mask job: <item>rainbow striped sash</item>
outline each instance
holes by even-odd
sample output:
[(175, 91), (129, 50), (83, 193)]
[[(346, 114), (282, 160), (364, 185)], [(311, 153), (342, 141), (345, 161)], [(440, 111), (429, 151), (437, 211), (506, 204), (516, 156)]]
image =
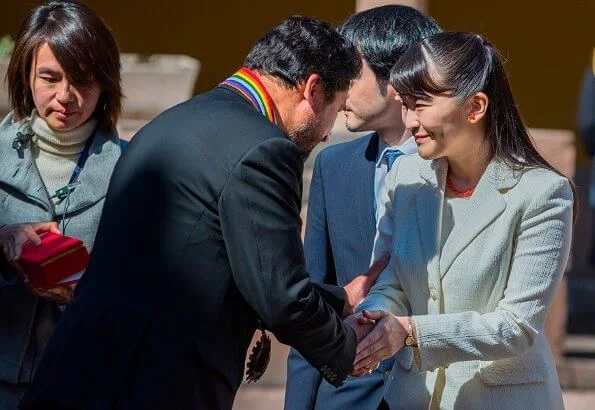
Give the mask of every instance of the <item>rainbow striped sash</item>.
[(242, 68), (224, 81), (219, 86), (230, 89), (240, 94), (247, 100), (271, 122), (277, 125), (277, 120), (275, 108), (272, 99), (263, 84), (253, 72), (246, 67)]

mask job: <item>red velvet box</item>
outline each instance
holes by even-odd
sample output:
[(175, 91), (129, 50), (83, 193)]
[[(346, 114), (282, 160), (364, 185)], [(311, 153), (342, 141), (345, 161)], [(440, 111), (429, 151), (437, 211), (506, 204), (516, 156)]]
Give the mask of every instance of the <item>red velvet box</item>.
[(31, 241), (24, 244), (19, 262), (21, 268), (27, 275), (32, 287), (42, 289), (49, 289), (77, 282), (87, 268), (89, 257), (88, 251), (82, 241), (78, 239), (58, 234), (48, 232), (40, 235), (42, 242), (40, 246), (35, 246)]

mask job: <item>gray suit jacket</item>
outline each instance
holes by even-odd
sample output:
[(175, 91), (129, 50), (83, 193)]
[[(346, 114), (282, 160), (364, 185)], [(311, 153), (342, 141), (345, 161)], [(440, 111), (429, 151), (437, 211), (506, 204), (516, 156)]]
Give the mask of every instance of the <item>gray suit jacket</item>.
[[(418, 349), (404, 348), (396, 354), (396, 362), (386, 386), (385, 398), (392, 409), (409, 409), (428, 408), (436, 388), (443, 392), (439, 408), (474, 409), (563, 409), (562, 398), (555, 366), (543, 329), (544, 321), (567, 262), (571, 243), (573, 194), (568, 180), (552, 171), (541, 169), (514, 171), (495, 160), (489, 165), (469, 201), (468, 219), (454, 227), (442, 249), (440, 235), (447, 164), (445, 160), (426, 161), (417, 156), (407, 156), (387, 176), (386, 189), (379, 207), (380, 220), (374, 247), (374, 256), (391, 251), (390, 263), (358, 309), (384, 310), (399, 315), (413, 314), (417, 325)], [(443, 387), (436, 379), (441, 370), (446, 379)], [(399, 220), (392, 219), (395, 208), (399, 210)]]
[[(11, 224), (46, 221), (61, 221), (65, 215), (66, 234), (81, 239), (91, 251), (110, 177), (121, 151), (117, 135), (97, 129), (88, 158), (78, 178), (81, 184), (71, 193), (68, 208), (64, 200), (55, 207), (51, 201), (31, 156), (28, 141), (18, 150), (12, 147), (13, 141), (19, 132), (23, 134), (31, 134), (28, 118), (17, 123), (10, 113), (0, 124), (0, 220), (0, 226)], [(9, 266), (0, 254), (0, 381), (11, 383), (26, 382), (30, 380), (48, 339), (54, 328), (56, 317), (55, 307), (31, 294), (22, 282), (16, 271)]]
[[(316, 159), (310, 191), (304, 248), (307, 269), (313, 282), (343, 286), (368, 269), (375, 231), (374, 198), (374, 184), (375, 166), (379, 142), (377, 134), (373, 133), (350, 142), (334, 145), (323, 150)], [(348, 377), (344, 384), (337, 389), (324, 381), (317, 371), (306, 362), (293, 348), (288, 359), (288, 376), (285, 403), (286, 410), (337, 409), (376, 409), (381, 400), (384, 389), (384, 376), (392, 368), (393, 360), (384, 361), (376, 372), (361, 378)]]

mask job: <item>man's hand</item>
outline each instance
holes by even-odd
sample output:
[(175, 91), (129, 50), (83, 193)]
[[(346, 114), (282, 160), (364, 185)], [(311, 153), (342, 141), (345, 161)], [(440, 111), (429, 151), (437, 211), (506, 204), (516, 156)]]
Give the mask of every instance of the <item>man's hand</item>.
[(366, 273), (358, 276), (346, 285), (344, 287), (347, 296), (343, 313), (344, 318), (353, 314), (357, 305), (365, 298), (372, 287), (375, 283), (380, 274), (386, 267), (390, 259), (390, 254), (385, 254), (382, 258), (375, 262)]
[(20, 258), (23, 245), (28, 241), (32, 242), (38, 247), (41, 243), (41, 239), (38, 234), (44, 232), (48, 232), (60, 233), (56, 222), (37, 222), (39, 223), (8, 225), (0, 228), (0, 245), (7, 260), (12, 264)]
[(359, 342), (373, 329), (374, 325), (374, 321), (365, 322), (357, 318), (362, 314), (356, 314), (348, 316), (343, 321), (352, 328), (355, 332), (357, 337), (357, 341)]
[(376, 366), (381, 361), (391, 357), (400, 349), (404, 346), (405, 340), (408, 335), (408, 317), (398, 317), (390, 313), (382, 311), (363, 311), (363, 317), (358, 322), (363, 326), (370, 321), (375, 321), (376, 323), (373, 330), (369, 333), (358, 343), (352, 375), (358, 377), (367, 373)]

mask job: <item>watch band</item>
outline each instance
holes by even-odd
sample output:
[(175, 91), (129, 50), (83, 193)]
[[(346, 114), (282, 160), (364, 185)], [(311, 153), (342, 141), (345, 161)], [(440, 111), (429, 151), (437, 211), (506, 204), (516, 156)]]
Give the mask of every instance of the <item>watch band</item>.
[(412, 316), (408, 317), (408, 334), (405, 340), (405, 345), (407, 346), (414, 347), (418, 346), (414, 336), (413, 327), (413, 321)]

